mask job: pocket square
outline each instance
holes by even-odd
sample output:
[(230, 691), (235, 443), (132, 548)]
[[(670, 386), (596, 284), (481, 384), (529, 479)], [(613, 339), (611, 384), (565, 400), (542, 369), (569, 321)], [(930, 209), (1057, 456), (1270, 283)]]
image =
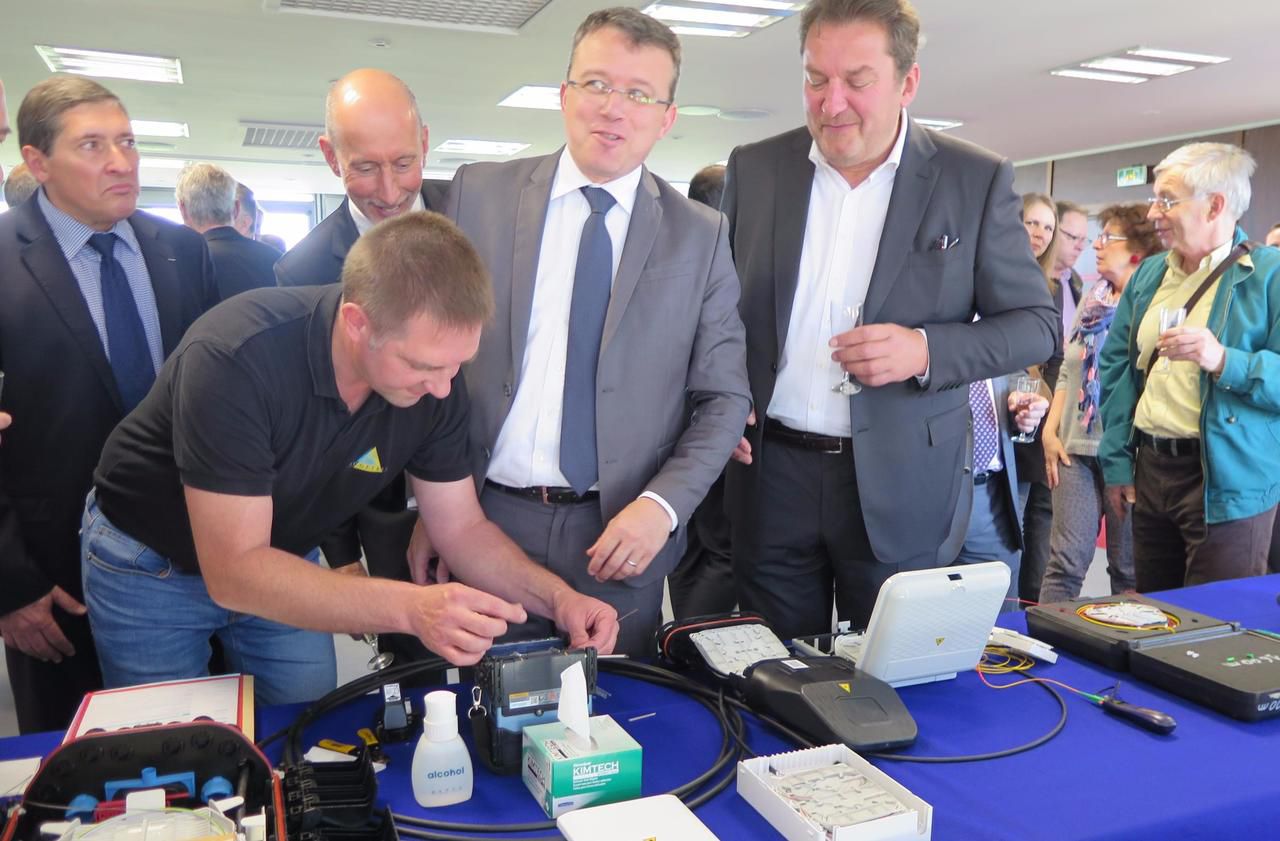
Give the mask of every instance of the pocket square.
[(960, 245), (960, 238), (957, 236), (953, 237), (945, 234), (935, 240), (929, 249), (932, 251), (945, 251)]

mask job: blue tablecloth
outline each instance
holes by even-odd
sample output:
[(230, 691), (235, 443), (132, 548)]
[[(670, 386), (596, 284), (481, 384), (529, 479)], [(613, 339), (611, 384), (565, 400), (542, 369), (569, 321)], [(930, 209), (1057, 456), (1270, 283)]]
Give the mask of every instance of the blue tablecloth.
[[(977, 763), (930, 765), (876, 760), (877, 765), (934, 806), (935, 841), (1014, 841), (1047, 840), (1132, 841), (1136, 839), (1280, 839), (1280, 719), (1247, 725), (1064, 654), (1055, 666), (1038, 665), (1033, 672), (1093, 692), (1121, 682), (1121, 698), (1170, 713), (1179, 723), (1173, 736), (1161, 737), (1106, 715), (1100, 709), (1068, 693), (1069, 720), (1063, 732), (1047, 744), (1018, 756)], [(921, 755), (955, 755), (987, 752), (1027, 742), (1048, 731), (1058, 719), (1058, 706), (1041, 688), (1030, 685), (996, 692), (984, 686), (973, 672), (951, 681), (901, 689), (900, 695), (919, 725), (920, 739), (906, 752)], [(658, 794), (681, 784), (708, 768), (718, 751), (721, 735), (709, 711), (682, 694), (606, 673), (600, 681), (612, 696), (597, 703), (596, 711), (610, 714), (644, 746), (644, 794)], [(486, 823), (535, 821), (545, 817), (518, 777), (494, 777), (477, 763), (475, 793), (467, 804), (424, 811), (414, 803), (407, 775), (414, 744), (388, 747), (392, 765), (380, 775), (380, 795), (398, 812), (443, 820)], [(1165, 601), (1262, 629), (1280, 630), (1280, 575), (1193, 587), (1158, 595)], [(780, 837), (730, 788), (697, 811), (700, 817), (724, 841)], [(320, 719), (308, 732), (308, 746), (323, 736), (353, 742), (355, 729), (370, 723), (377, 701), (370, 697)], [(0, 759), (48, 752), (57, 737), (46, 735), (0, 741)], [(792, 750), (791, 744), (749, 721), (749, 742), (759, 754)], [(297, 708), (274, 708), (259, 711), (259, 737), (287, 723)], [(1025, 631), (1022, 615), (1002, 616), (1002, 624)]]

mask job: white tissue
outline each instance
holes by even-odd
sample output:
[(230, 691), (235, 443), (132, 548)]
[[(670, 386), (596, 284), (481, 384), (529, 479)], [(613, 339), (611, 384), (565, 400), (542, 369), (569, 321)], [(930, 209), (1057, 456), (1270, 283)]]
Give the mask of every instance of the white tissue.
[(581, 661), (572, 664), (561, 673), (561, 682), (557, 713), (557, 718), (571, 731), (589, 743), (590, 739), (590, 727), (585, 674)]

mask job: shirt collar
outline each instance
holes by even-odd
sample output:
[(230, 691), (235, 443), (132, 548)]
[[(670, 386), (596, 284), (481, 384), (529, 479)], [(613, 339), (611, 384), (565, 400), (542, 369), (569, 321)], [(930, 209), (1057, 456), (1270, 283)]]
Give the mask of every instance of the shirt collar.
[(561, 153), (549, 198), (553, 201), (586, 186), (595, 186), (606, 190), (612, 195), (616, 202), (629, 216), (632, 212), (639, 183), (643, 170), (643, 166), (638, 166), (623, 176), (602, 184), (595, 184), (581, 171), (566, 146)]
[[(49, 200), (42, 186), (37, 193), (38, 206), (54, 234), (59, 246), (68, 262), (85, 247), (91, 235), (101, 233), (58, 208)], [(140, 253), (140, 248), (135, 232), (126, 218), (116, 222), (109, 232), (114, 233), (129, 251), (136, 255)]]
[[(376, 223), (367, 217), (357, 206), (355, 202), (351, 201), (348, 196), (348, 207), (352, 219), (356, 227), (359, 236), (362, 236), (370, 230)], [(419, 190), (416, 195), (413, 204), (408, 212), (419, 211), (424, 210), (424, 205), (421, 190)]]
[[(908, 121), (908, 115), (905, 108), (900, 111), (899, 129), (893, 146), (888, 157), (883, 163), (870, 173), (864, 183), (870, 182), (884, 172), (895, 174), (900, 165), (904, 152)], [(846, 183), (843, 176), (836, 171), (825, 158), (817, 143), (812, 141), (808, 159), (819, 169), (825, 170), (839, 178), (842, 183)]]
[(323, 288), (323, 292), (318, 298), (309, 320), (307, 332), (307, 352), (314, 393), (319, 396), (340, 400), (332, 356), (332, 336), (342, 292), (342, 284), (332, 284)]
[(1224, 261), (1234, 246), (1233, 240), (1228, 240), (1208, 254), (1193, 271), (1189, 272), (1184, 271), (1180, 260), (1174, 251), (1170, 250), (1166, 256), (1166, 266), (1180, 277), (1186, 277), (1200, 272), (1207, 273), (1214, 267)]

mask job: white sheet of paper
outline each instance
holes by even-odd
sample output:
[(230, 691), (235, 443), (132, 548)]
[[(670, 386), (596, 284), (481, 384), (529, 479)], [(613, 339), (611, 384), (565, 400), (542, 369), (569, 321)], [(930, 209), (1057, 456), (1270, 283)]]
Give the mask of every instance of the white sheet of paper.
[(582, 664), (579, 660), (562, 671), (560, 693), (556, 717), (581, 738), (589, 742), (590, 738), (590, 731), (585, 674)]
[(22, 794), (39, 767), (41, 760), (40, 756), (31, 758), (19, 759), (0, 762), (0, 797), (12, 796)]
[[(141, 726), (193, 721), (199, 717), (207, 717), (215, 721), (241, 727), (241, 702), (242, 680), (238, 674), (204, 678), (172, 681), (91, 693), (82, 704), (83, 713), (64, 741), (68, 741), (94, 729), (110, 731)], [(245, 691), (252, 691), (246, 683)]]

